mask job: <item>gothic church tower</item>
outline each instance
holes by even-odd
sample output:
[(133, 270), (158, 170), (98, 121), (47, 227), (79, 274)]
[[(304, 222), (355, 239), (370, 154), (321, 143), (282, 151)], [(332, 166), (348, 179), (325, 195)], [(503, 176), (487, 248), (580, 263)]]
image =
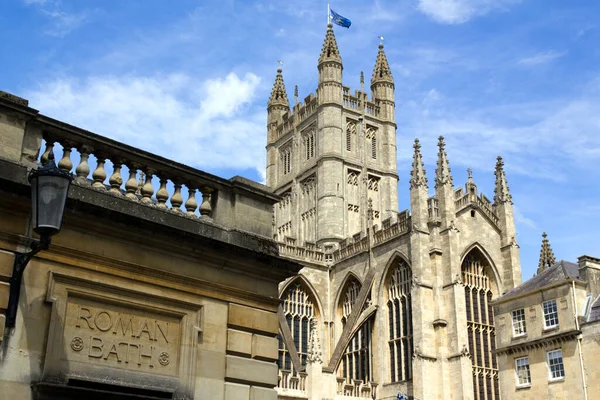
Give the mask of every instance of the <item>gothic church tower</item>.
[(410, 182), (410, 210), (398, 211), (398, 177), (396, 161), (395, 85), (383, 45), (379, 45), (370, 84), (371, 94), (365, 92), (362, 72), (360, 89), (353, 93), (342, 81), (343, 64), (332, 26), (328, 26), (318, 63), (318, 89), (299, 103), (296, 86), (292, 108), (288, 100), (281, 69), (277, 73), (268, 105), (267, 183), (282, 199), (274, 208), (273, 233), (281, 255), (305, 264), (299, 275), (280, 284), (278, 398), (283, 399), (390, 399), (402, 392), (415, 399), (499, 400), (498, 370), (495, 355), (495, 327), (491, 301), (522, 282), (514, 220), (513, 205), (501, 157), (496, 162), (493, 202), (479, 192), (471, 171), (464, 187), (455, 187), (444, 137), (439, 137), (435, 175), (430, 178), (435, 188), (431, 198), (419, 140), (415, 140)]
[(267, 184), (285, 199), (275, 209), (276, 238), (283, 242), (286, 238), (297, 244), (314, 243), (320, 246), (331, 246), (366, 229), (369, 198), (372, 204), (375, 223), (379, 223), (397, 211), (396, 128), (394, 117), (394, 83), (382, 45), (379, 49), (371, 83), (371, 101), (363, 87), (352, 94), (342, 81), (343, 64), (333, 30), (329, 25), (318, 63), (318, 86), (316, 95), (311, 94), (305, 98), (304, 103), (298, 103), (290, 110), (280, 69), (277, 74), (268, 107)]

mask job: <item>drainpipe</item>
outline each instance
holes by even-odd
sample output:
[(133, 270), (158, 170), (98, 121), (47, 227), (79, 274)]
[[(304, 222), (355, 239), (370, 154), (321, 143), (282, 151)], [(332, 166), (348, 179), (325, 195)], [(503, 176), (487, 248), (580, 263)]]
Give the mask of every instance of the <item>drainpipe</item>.
[[(583, 361), (582, 344), (582, 335), (580, 332), (577, 337), (577, 342), (579, 357), (580, 366), (582, 379), (582, 384), (584, 396), (584, 400), (588, 400), (587, 387), (585, 376), (585, 370)], [(577, 315), (577, 307), (575, 287), (575, 283), (572, 278), (572, 295), (574, 304), (573, 307), (573, 311), (575, 322), (576, 329), (579, 331), (580, 329), (578, 320)]]

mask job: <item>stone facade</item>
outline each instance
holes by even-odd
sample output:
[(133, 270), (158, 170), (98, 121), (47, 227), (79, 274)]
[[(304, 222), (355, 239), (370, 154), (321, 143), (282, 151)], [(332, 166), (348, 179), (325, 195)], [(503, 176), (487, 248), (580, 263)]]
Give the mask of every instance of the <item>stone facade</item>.
[[(278, 197), (264, 186), (238, 177), (227, 181), (43, 116), (12, 96), (1, 96), (0, 108), (0, 397), (4, 399), (137, 399), (142, 398), (248, 400), (276, 399), (277, 375), (278, 283), (297, 274), (301, 265), (278, 257), (276, 244), (271, 238), (271, 210)], [(4, 329), (15, 254), (27, 252), (35, 236), (31, 232), (31, 193), (26, 175), (36, 164), (45, 142), (44, 161), (53, 147), (59, 167), (76, 175), (69, 194), (61, 233), (53, 238), (49, 249), (38, 253), (25, 269), (15, 329)], [(153, 187), (152, 174), (160, 177), (160, 187)], [(129, 168), (129, 180), (124, 173), (121, 168)], [(196, 190), (203, 196), (196, 202)], [(144, 171), (139, 184), (138, 170)]]
[(600, 260), (587, 256), (580, 257), (578, 264), (561, 261), (557, 263), (544, 233), (539, 269), (536, 276), (493, 302), (497, 329), (497, 349), (501, 389), (504, 398), (529, 399), (593, 399), (600, 388), (598, 379), (600, 352), (600, 300), (595, 278), (600, 270)]
[[(522, 283), (512, 204), (501, 157), (496, 162), (494, 202), (479, 192), (471, 174), (463, 189), (454, 187), (444, 140), (440, 136), (434, 196), (430, 197), (419, 142), (415, 140), (410, 186), (410, 210), (398, 212), (394, 81), (383, 48), (380, 44), (371, 81), (371, 94), (366, 94), (361, 73), (361, 88), (352, 95), (342, 81), (343, 64), (331, 25), (329, 26), (318, 62), (319, 88), (299, 104), (296, 88), (294, 103), (290, 108), (281, 69), (277, 74), (268, 105), (267, 184), (284, 199), (275, 206), (273, 235), (280, 248), (280, 254), (305, 265), (299, 275), (280, 284), (280, 337), (278, 398), (283, 399), (395, 398), (400, 392), (416, 399), (499, 399), (500, 391), (497, 366), (494, 354), (495, 338), (491, 301)], [(319, 357), (314, 357), (315, 342), (319, 342)]]

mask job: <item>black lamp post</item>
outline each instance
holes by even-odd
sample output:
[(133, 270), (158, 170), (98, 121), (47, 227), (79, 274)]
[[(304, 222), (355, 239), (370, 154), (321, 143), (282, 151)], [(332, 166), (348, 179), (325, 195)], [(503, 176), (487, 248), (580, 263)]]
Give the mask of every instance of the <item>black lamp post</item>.
[(31, 172), (29, 179), (31, 184), (32, 204), (32, 220), (33, 230), (40, 236), (40, 240), (32, 242), (30, 251), (25, 253), (16, 253), (12, 276), (10, 280), (10, 294), (5, 323), (5, 328), (14, 328), (15, 325), (23, 273), (27, 265), (33, 256), (42, 250), (48, 249), (52, 236), (60, 233), (67, 196), (72, 178), (71, 174), (59, 170), (55, 164), (53, 152), (50, 152), (47, 162), (40, 168)]

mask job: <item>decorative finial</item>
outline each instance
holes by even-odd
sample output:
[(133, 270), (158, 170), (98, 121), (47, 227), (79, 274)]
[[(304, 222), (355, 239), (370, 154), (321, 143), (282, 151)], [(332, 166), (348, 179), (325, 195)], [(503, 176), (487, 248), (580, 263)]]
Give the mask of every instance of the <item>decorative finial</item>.
[(415, 139), (413, 147), (414, 149), (412, 168), (411, 172), (410, 187), (411, 189), (423, 186), (427, 187), (427, 179), (425, 175), (426, 172), (423, 165), (422, 156), (420, 151), (421, 147), (419, 139)]
[(282, 69), (278, 68), (274, 84), (272, 90), (271, 95), (269, 99), (268, 106), (278, 105), (285, 106), (289, 107), (289, 103), (283, 79), (282, 73)]
[(393, 83), (393, 79), (387, 58), (383, 49), (384, 47), (382, 43), (380, 43), (375, 66), (373, 72), (371, 81), (371, 85), (372, 85), (378, 82), (386, 82)]
[(319, 59), (319, 63), (323, 62), (326, 60), (332, 60), (342, 62), (341, 58), (335, 37), (333, 29), (333, 25), (329, 22), (325, 39)]
[(469, 168), (467, 170), (468, 175), (468, 179), (472, 180), (473, 176), (472, 178), (472, 170), (473, 169)]
[(441, 185), (449, 184), (452, 188), (452, 182), (451, 169), (450, 169), (445, 148), (444, 136), (439, 136), (438, 141), (438, 147), (439, 147), (437, 164), (436, 175), (436, 188)]
[(504, 168), (504, 163), (502, 157), (498, 155), (495, 171), (496, 181), (495, 179), (494, 199), (494, 203), (497, 204), (508, 203), (512, 204), (512, 198), (506, 178)]
[(537, 270), (537, 274), (550, 267), (556, 263), (555, 257), (548, 240), (546, 232), (543, 232), (542, 237), (543, 237), (541, 250), (540, 255), (539, 265)]
[(294, 105), (297, 105), (298, 103), (298, 85), (295, 85), (294, 90)]

